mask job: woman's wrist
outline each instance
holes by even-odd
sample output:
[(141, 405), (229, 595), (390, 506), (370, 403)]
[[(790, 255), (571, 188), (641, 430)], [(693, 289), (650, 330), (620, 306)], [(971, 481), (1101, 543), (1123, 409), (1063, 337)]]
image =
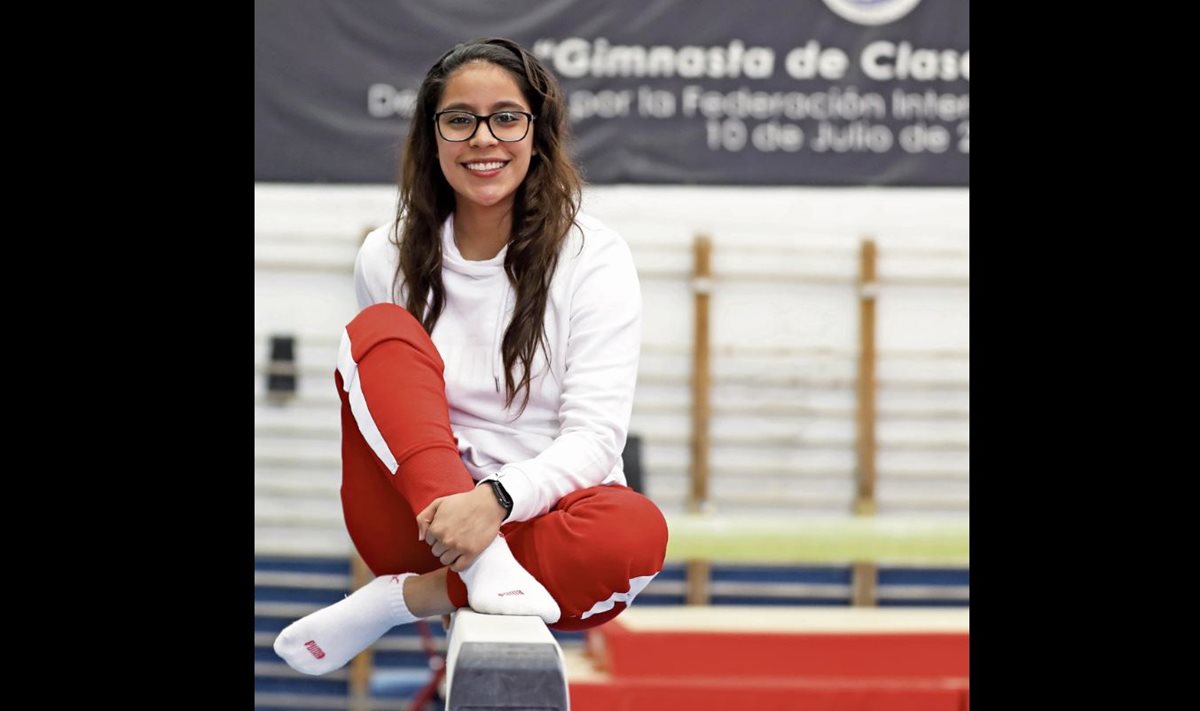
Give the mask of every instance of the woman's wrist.
[(475, 491), (478, 497), (485, 498), (490, 501), (491, 509), (496, 512), (496, 516), (497, 524), (502, 523), (510, 513), (499, 501), (491, 485), (487, 482), (483, 482), (476, 486)]

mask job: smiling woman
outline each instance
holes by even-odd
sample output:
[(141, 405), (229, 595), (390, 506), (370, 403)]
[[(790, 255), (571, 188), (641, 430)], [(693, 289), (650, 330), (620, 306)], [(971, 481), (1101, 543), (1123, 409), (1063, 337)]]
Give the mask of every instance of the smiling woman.
[(617, 233), (579, 211), (581, 180), (566, 148), (567, 104), (555, 78), (529, 52), (510, 40), (486, 39), (455, 46), (431, 67), (418, 92), (401, 170), (400, 198), (396, 220), (367, 235), (355, 264), (359, 313), (343, 332), (335, 379), (342, 406), (342, 506), (351, 541), (376, 578), (347, 598), (297, 621), (281, 632), (274, 648), (294, 669), (317, 675), (339, 668), (395, 625), (469, 606), (480, 613), (538, 616), (555, 630), (580, 630), (603, 624), (623, 611), (662, 568), (667, 544), (666, 522), (654, 503), (626, 486), (622, 458), (632, 407), (641, 340), (641, 295), (630, 249)]
[[(443, 175), (455, 192), (456, 204), (455, 213), (458, 245), (468, 259), (485, 259), (494, 256), (507, 241), (504, 222), (510, 222), (515, 194), (527, 175), (535, 151), (530, 130), (532, 115), (512, 74), (497, 65), (481, 61), (467, 64), (452, 75), (446, 84), (434, 118), (438, 132), (437, 154)], [(487, 114), (482, 121), (478, 114)]]

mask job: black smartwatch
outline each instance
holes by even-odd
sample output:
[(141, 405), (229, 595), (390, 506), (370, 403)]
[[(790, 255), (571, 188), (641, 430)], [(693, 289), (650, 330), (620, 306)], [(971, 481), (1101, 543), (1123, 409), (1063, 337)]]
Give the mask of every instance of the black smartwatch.
[(513, 501), (499, 480), (493, 479), (488, 481), (492, 488), (497, 499), (506, 512), (502, 521), (507, 519), (511, 514), (513, 507)]

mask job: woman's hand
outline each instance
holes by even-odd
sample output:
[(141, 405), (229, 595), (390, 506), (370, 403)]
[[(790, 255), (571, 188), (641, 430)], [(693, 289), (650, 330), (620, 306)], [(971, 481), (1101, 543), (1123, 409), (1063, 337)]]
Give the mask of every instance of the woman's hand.
[(434, 555), (456, 572), (461, 572), (472, 564), (481, 552), (495, 539), (506, 512), (497, 499), (490, 486), (478, 486), (471, 491), (438, 498), (416, 516), (420, 539), (430, 544)]

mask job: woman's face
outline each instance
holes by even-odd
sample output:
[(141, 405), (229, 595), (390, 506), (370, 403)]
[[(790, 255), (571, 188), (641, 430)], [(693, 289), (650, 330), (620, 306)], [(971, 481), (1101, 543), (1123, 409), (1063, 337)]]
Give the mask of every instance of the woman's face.
[[(522, 141), (510, 142), (497, 140), (482, 119), (470, 140), (455, 142), (447, 141), (435, 130), (439, 163), (445, 177), (455, 193), (459, 210), (466, 203), (486, 207), (509, 203), (528, 172), (533, 149), (533, 124)], [(506, 109), (533, 113), (513, 77), (508, 71), (492, 63), (477, 61), (462, 66), (449, 77), (436, 111), (460, 110), (479, 115), (489, 115)]]

